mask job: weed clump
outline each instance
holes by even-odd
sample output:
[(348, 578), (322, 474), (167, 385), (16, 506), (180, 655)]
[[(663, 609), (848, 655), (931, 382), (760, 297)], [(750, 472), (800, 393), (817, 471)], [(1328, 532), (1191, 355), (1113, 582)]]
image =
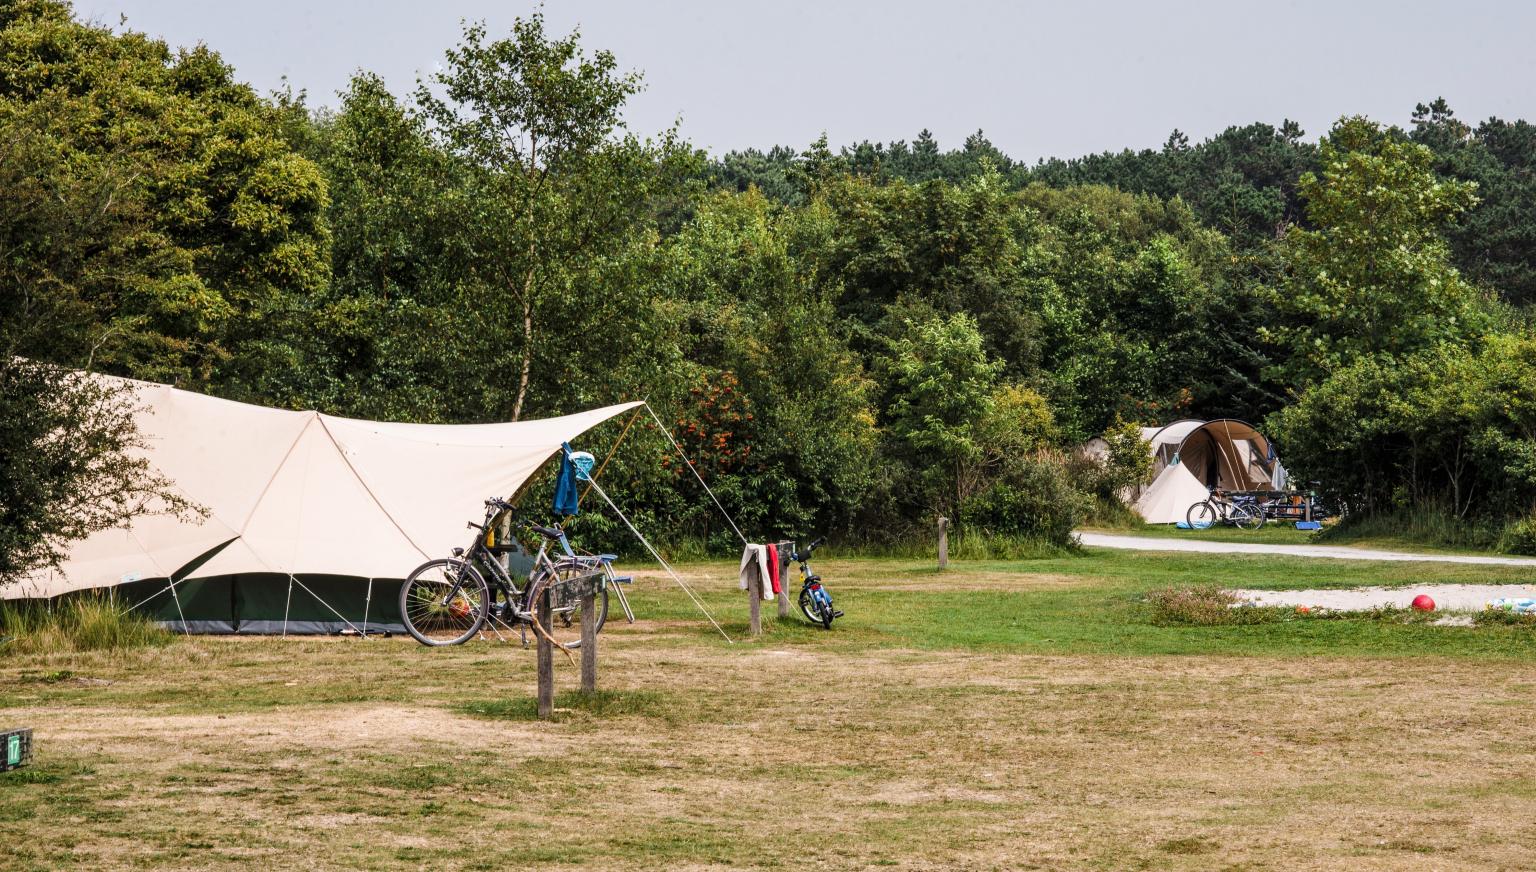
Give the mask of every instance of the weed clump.
[(1147, 602), (1151, 609), (1153, 623), (1160, 625), (1183, 625), (1204, 626), (1245, 625), (1269, 623), (1281, 620), (1284, 609), (1264, 607), (1241, 603), (1234, 594), (1215, 585), (1199, 585), (1191, 587), (1171, 587), (1153, 591), (1147, 595)]

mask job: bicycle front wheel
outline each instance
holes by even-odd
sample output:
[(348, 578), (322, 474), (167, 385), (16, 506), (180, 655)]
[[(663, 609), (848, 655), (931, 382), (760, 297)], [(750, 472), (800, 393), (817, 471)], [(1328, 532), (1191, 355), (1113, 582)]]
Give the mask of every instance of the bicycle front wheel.
[(823, 624), (829, 628), (830, 624), (829, 620), (824, 619), (821, 606), (810, 589), (806, 587), (800, 591), (798, 603), (802, 612), (809, 621), (814, 624)]
[(462, 560), (449, 558), (430, 561), (415, 569), (400, 588), (399, 603), (402, 620), (408, 632), (423, 645), (440, 646), (461, 644), (474, 636), (486, 619), (490, 597), (487, 583), (475, 568)]
[(1207, 529), (1214, 525), (1220, 517), (1220, 513), (1215, 505), (1208, 501), (1203, 501), (1190, 506), (1186, 516), (1187, 525), (1192, 529), (1201, 530)]

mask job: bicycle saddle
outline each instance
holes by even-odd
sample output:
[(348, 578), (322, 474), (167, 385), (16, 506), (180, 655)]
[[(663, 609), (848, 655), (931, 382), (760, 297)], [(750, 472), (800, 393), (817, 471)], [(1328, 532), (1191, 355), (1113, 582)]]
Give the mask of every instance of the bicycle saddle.
[(563, 536), (563, 532), (558, 528), (552, 527), (548, 527), (530, 523), (528, 526), (534, 531), (547, 538), (553, 540), (558, 540)]

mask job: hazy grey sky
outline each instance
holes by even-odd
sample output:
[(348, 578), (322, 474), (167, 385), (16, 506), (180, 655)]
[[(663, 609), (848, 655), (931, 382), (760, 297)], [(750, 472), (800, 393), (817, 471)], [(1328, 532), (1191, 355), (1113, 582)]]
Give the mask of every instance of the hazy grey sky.
[[(633, 131), (658, 132), (680, 117), (685, 138), (716, 153), (748, 146), (807, 145), (825, 130), (834, 146), (861, 140), (910, 139), (927, 126), (947, 149), (980, 127), (1003, 151), (1023, 160), (1160, 144), (1176, 126), (1198, 141), (1232, 124), (1295, 118), (1313, 139), (1346, 112), (1406, 125), (1413, 105), (1443, 94), (1462, 119), (1536, 117), (1536, 4), (1485, 0), (1373, 2), (1278, 0), (1274, 2), (988, 2), (981, 0), (852, 2), (550, 0), (544, 6), (550, 28), (562, 34), (579, 24), (585, 46), (613, 50), (623, 68), (643, 71), (647, 86), (625, 115)], [(76, 0), (80, 14), (113, 25), (125, 13), (130, 26), (183, 46), (205, 41), (263, 93), (278, 87), (284, 75), (315, 104), (330, 104), (358, 68), (378, 72), (398, 95), (409, 91), (458, 39), (461, 19), (485, 19), (494, 34), (536, 7), (535, 2), (296, 0)]]

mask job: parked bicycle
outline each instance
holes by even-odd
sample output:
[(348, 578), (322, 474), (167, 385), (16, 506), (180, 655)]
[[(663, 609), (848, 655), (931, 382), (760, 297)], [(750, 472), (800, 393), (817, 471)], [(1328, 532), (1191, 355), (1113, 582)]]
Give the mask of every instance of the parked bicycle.
[(1264, 524), (1264, 515), (1262, 510), (1251, 504), (1234, 500), (1224, 491), (1218, 489), (1212, 491), (1208, 499), (1192, 505), (1187, 511), (1186, 520), (1190, 529), (1203, 530), (1219, 524), (1233, 526), (1247, 530), (1257, 529)]
[(826, 629), (830, 629), (834, 619), (843, 616), (844, 612), (834, 609), (831, 596), (822, 583), (819, 575), (814, 574), (808, 562), (813, 551), (822, 543), (823, 539), (817, 539), (808, 545), (804, 551), (793, 551), (790, 558), (799, 562), (803, 579), (803, 583), (798, 602), (800, 609), (809, 621), (820, 624)]
[[(536, 619), (535, 610), (541, 594), (561, 581), (580, 575), (598, 573), (603, 579), (595, 600), (597, 630), (601, 629), (607, 618), (611, 590), (631, 622), (634, 617), (620, 586), (631, 579), (615, 575), (612, 565), (614, 555), (579, 555), (574, 552), (561, 528), (518, 522), (543, 538), (525, 586), (520, 587), (498, 555), (512, 549), (495, 541), (495, 520), (513, 507), (501, 499), (485, 500), (486, 514), (484, 524), (468, 523), (478, 533), (469, 548), (454, 548), (451, 557), (428, 561), (415, 569), (402, 586), (399, 597), (400, 612), (407, 631), (422, 644), (433, 646), (462, 644), (487, 627), (500, 636), (499, 627), (517, 631), (527, 645), (527, 631)], [(581, 604), (560, 604), (553, 610), (551, 640), (570, 649), (580, 645)]]

